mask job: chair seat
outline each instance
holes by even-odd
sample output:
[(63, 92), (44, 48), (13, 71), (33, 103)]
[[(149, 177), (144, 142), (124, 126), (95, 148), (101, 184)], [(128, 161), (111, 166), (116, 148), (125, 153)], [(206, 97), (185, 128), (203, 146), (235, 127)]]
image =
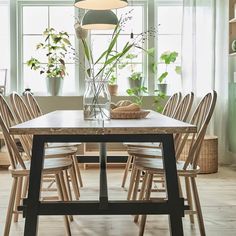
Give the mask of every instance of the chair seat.
[[(43, 173), (46, 174), (59, 172), (63, 170), (69, 169), (72, 165), (72, 160), (68, 158), (55, 158), (51, 159), (46, 159), (44, 160), (44, 164)], [(14, 175), (18, 175), (25, 176), (29, 175), (30, 167), (30, 161), (26, 161), (24, 162), (26, 169), (24, 169), (18, 164), (14, 170), (10, 165), (9, 170)]]
[(46, 148), (45, 151), (45, 155), (44, 153), (45, 158), (52, 158), (63, 157), (73, 155), (77, 152), (77, 148), (75, 147), (69, 147), (65, 148), (61, 147), (62, 148), (57, 147), (59, 148)]
[(129, 148), (127, 151), (129, 155), (139, 157), (150, 157), (155, 158), (162, 157), (162, 150), (159, 148)]
[[(136, 158), (134, 164), (136, 168), (147, 171), (152, 171), (156, 173), (164, 173), (163, 163), (162, 159), (144, 158)], [(200, 169), (199, 165), (195, 170), (192, 165), (188, 165), (188, 166), (186, 170), (183, 169), (185, 162), (183, 161), (177, 161), (176, 166), (179, 175), (184, 174), (182, 175), (191, 174), (195, 174), (199, 173)]]
[(82, 144), (80, 143), (47, 143), (47, 148), (51, 148), (66, 147), (76, 147)]
[(152, 148), (160, 148), (160, 143), (158, 142), (125, 142), (127, 143), (123, 143), (123, 145), (129, 147), (127, 148), (133, 147), (137, 147)]

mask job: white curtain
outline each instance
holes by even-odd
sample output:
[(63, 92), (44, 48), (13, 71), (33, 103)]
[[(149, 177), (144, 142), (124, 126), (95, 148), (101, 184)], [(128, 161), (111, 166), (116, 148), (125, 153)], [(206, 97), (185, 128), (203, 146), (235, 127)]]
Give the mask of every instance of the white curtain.
[(217, 135), (219, 142), (219, 161), (225, 163), (229, 162), (227, 155), (227, 117), (228, 95), (228, 34), (228, 17), (227, 13), (228, 9), (228, 0), (184, 0), (183, 9), (182, 47), (182, 85), (184, 91), (193, 91), (198, 99), (199, 98), (212, 89), (216, 90), (218, 94), (216, 109), (209, 128), (209, 133)]

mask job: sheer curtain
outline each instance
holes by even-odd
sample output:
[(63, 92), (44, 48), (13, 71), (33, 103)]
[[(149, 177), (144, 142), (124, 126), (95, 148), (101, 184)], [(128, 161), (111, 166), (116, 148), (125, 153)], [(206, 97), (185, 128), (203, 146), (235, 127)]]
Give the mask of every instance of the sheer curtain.
[(182, 83), (183, 89), (185, 92), (192, 90), (198, 98), (202, 97), (205, 93), (212, 89), (216, 90), (218, 94), (218, 99), (213, 119), (209, 127), (209, 133), (217, 135), (219, 140), (219, 161), (223, 163), (229, 163), (227, 152), (227, 117), (228, 95), (228, 42), (228, 18), (227, 14), (228, 8), (228, 0), (184, 0), (183, 11), (182, 44)]

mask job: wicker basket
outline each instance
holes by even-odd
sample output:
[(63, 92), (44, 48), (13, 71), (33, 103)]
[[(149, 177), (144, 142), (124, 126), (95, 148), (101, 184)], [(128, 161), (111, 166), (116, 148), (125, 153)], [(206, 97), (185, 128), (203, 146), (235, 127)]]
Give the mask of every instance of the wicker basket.
[[(200, 173), (208, 174), (211, 173), (216, 173), (218, 170), (218, 138), (215, 136), (210, 136), (206, 135), (204, 138), (201, 149), (200, 154), (199, 163), (198, 163), (200, 167)], [(186, 144), (180, 157), (180, 160), (185, 160), (185, 159), (187, 156), (189, 148), (190, 142), (190, 140), (187, 140)]]
[(142, 119), (146, 117), (150, 112), (151, 111), (145, 110), (142, 110), (138, 111), (130, 111), (116, 112), (112, 111), (111, 114), (111, 118), (114, 119)]

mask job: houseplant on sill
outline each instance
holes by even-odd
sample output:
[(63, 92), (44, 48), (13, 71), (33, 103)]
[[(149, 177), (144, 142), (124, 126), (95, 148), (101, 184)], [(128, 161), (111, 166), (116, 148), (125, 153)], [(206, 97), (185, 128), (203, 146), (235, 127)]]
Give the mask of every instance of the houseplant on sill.
[[(178, 56), (178, 53), (174, 51), (167, 51), (162, 53), (160, 57), (160, 61), (156, 61), (155, 58), (155, 48), (151, 48), (147, 50), (148, 55), (152, 58), (150, 66), (151, 66), (151, 70), (154, 75), (157, 75), (158, 71), (157, 66), (158, 68), (158, 64), (165, 64), (165, 71), (160, 74), (157, 78), (157, 89), (154, 90), (154, 106), (156, 111), (161, 112), (162, 112), (163, 108), (162, 104), (164, 100), (166, 97), (167, 91), (167, 87), (166, 78), (168, 77), (169, 73), (169, 68), (168, 68), (171, 63), (175, 63), (176, 60)], [(176, 65), (175, 70), (176, 74), (181, 74), (181, 67)]]
[(118, 92), (117, 77), (113, 74), (112, 74), (109, 79), (108, 84), (108, 89), (110, 93), (111, 96), (117, 96)]
[[(158, 77), (157, 82), (158, 80), (157, 86), (158, 90), (164, 94), (168, 93), (167, 92), (167, 87), (166, 78), (168, 77), (169, 73), (169, 66), (170, 64), (174, 64), (178, 56), (178, 52), (174, 51), (165, 51), (167, 52), (163, 52), (160, 57), (160, 62), (158, 63), (164, 63), (165, 65), (165, 71), (161, 73)], [(180, 66), (176, 66), (175, 68), (175, 72), (178, 74), (181, 74), (181, 68)], [(157, 69), (157, 63), (154, 63), (152, 69), (153, 67), (153, 73), (155, 73), (156, 75)]]
[[(136, 65), (133, 60), (137, 58), (138, 56), (139, 55), (134, 53), (130, 53), (126, 55), (122, 61), (122, 63), (117, 67), (120, 69), (126, 68), (127, 69), (130, 71), (130, 75), (128, 77), (129, 87), (126, 91), (126, 92), (128, 95), (134, 97), (132, 98), (134, 102), (135, 103), (139, 105), (142, 105), (143, 97), (144, 93), (147, 93), (147, 89), (144, 85), (144, 81), (142, 72), (137, 71), (135, 67), (136, 67)], [(146, 50), (143, 51), (146, 53)]]
[(26, 62), (29, 67), (33, 70), (39, 70), (39, 74), (44, 74), (46, 78), (46, 83), (49, 94), (53, 96), (62, 94), (61, 93), (64, 78), (67, 74), (65, 61), (68, 55), (72, 52), (71, 48), (71, 44), (68, 33), (63, 31), (57, 33), (54, 28), (48, 28), (42, 33), (45, 38), (44, 42), (39, 43), (36, 47), (36, 50), (40, 50), (40, 51), (44, 52), (47, 58), (47, 63), (40, 62), (39, 60), (33, 57)]

